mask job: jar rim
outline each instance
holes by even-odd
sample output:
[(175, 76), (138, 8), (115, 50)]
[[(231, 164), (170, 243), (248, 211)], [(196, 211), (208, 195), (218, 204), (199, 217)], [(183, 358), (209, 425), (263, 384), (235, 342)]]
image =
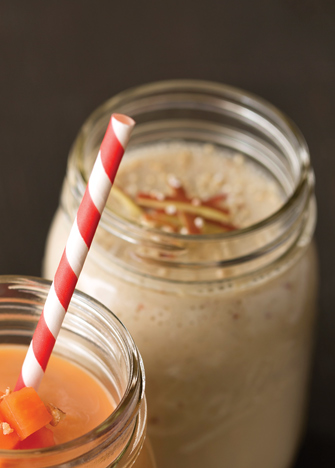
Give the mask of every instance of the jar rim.
[[(235, 277), (236, 266), (244, 264), (243, 271), (247, 273), (255, 271), (283, 256), (283, 248), (287, 253), (293, 245), (302, 245), (299, 239), (311, 238), (315, 227), (314, 174), (310, 162), (309, 151), (303, 135), (294, 123), (277, 108), (265, 100), (245, 91), (224, 84), (199, 80), (168, 80), (141, 85), (121, 92), (97, 108), (84, 123), (73, 145), (68, 162), (68, 170), (61, 203), (70, 218), (74, 216), (86, 188), (89, 168), (88, 164), (97, 149), (110, 116), (114, 112), (125, 113), (138, 121), (131, 136), (128, 149), (139, 144), (158, 143), (161, 139), (171, 141), (178, 139), (195, 142), (209, 142), (244, 153), (249, 158), (254, 160), (270, 172), (284, 193), (282, 202), (277, 209), (257, 222), (235, 230), (219, 233), (194, 234), (164, 231), (155, 227), (145, 226), (139, 221), (123, 218), (107, 207), (102, 214), (100, 224), (103, 231), (116, 237), (126, 244), (134, 244), (155, 249), (151, 252), (137, 251), (128, 264), (114, 256), (112, 252), (105, 252), (122, 268), (126, 268), (129, 273), (141, 274), (154, 279), (159, 279), (149, 269), (149, 264), (170, 269), (203, 271), (196, 281), (215, 281), (222, 274), (214, 270), (225, 268), (231, 278)], [(169, 280), (162, 272), (160, 279), (172, 282), (187, 281), (180, 272), (177, 276), (171, 271)], [(217, 248), (200, 258), (200, 252), (209, 244)], [(195, 251), (196, 245), (199, 255), (193, 261), (187, 253)], [(98, 242), (92, 246), (101, 261), (103, 248), (98, 254)], [(74, 202), (70, 205), (65, 197), (70, 192)], [(160, 255), (159, 250), (168, 251), (174, 255)]]
[[(216, 93), (221, 97), (231, 99), (259, 114), (280, 127), (293, 140), (299, 152), (300, 178), (293, 191), (275, 211), (268, 216), (251, 225), (236, 230), (219, 233), (197, 234), (183, 234), (172, 232), (165, 232), (153, 227), (145, 227), (147, 231), (159, 234), (167, 239), (184, 240), (195, 238), (199, 241), (214, 240), (234, 238), (242, 238), (252, 232), (260, 231), (276, 222), (285, 212), (291, 208), (307, 187), (312, 191), (314, 186), (314, 174), (311, 168), (309, 150), (306, 142), (301, 132), (295, 123), (281, 110), (266, 100), (252, 93), (236, 87), (212, 81), (189, 79), (176, 79), (172, 80), (163, 80), (140, 85), (122, 91), (109, 99), (94, 110), (86, 120), (78, 134), (72, 149), (72, 153), (76, 153), (82, 145), (92, 125), (104, 112), (109, 115), (130, 101), (144, 97), (148, 94), (173, 93), (187, 91), (212, 94)], [(127, 229), (131, 226), (143, 228), (141, 224), (134, 221), (119, 217), (106, 207), (102, 215), (101, 221), (102, 225), (108, 225), (116, 220)], [(87, 179), (82, 175), (80, 195), (83, 195)]]
[[(142, 358), (130, 334), (116, 315), (100, 302), (81, 291), (75, 289), (67, 311), (66, 316), (74, 314), (76, 308), (90, 310), (94, 310), (97, 319), (104, 325), (112, 327), (118, 338), (122, 343), (127, 351), (129, 360), (128, 379), (125, 390), (116, 407), (108, 417), (96, 427), (81, 436), (67, 442), (44, 448), (23, 450), (0, 450), (1, 456), (10, 459), (18, 459), (35, 456), (56, 455), (61, 452), (79, 449), (87, 444), (104, 436), (113, 430), (113, 437), (108, 438), (110, 444), (119, 437), (118, 430), (136, 417), (143, 401), (145, 389), (145, 376)], [(38, 277), (19, 275), (0, 275), (0, 310), (3, 302), (8, 298), (1, 290), (5, 285), (9, 289), (31, 294), (32, 298), (37, 296), (45, 300), (52, 281)], [(17, 299), (17, 304), (29, 304), (28, 299)], [(15, 303), (15, 298), (10, 297), (11, 304)], [(42, 310), (43, 306), (38, 306)]]

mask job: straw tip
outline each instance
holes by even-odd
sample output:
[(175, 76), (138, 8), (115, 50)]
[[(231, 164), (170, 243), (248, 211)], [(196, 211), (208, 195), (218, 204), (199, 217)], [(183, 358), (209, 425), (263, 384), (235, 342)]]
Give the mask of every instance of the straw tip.
[(119, 114), (115, 113), (116, 114), (112, 114), (110, 122), (111, 126), (116, 137), (121, 145), (125, 149), (127, 145), (132, 131), (135, 124), (135, 121), (130, 117), (123, 114)]
[(129, 127), (133, 127), (135, 125), (135, 121), (130, 117), (126, 115), (117, 113), (114, 113), (111, 117), (120, 123)]

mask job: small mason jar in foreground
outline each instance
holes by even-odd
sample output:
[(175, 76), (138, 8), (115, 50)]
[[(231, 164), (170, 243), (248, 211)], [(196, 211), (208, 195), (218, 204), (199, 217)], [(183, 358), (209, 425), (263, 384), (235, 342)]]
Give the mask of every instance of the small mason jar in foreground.
[[(58, 338), (53, 353), (69, 362), (79, 366), (100, 383), (108, 393), (116, 405), (116, 409), (98, 426), (89, 432), (71, 441), (47, 448), (24, 450), (0, 450), (0, 466), (17, 468), (24, 467), (42, 468), (51, 467), (91, 467), (98, 468), (117, 467), (155, 468), (150, 448), (145, 438), (147, 417), (144, 390), (144, 373), (142, 361), (134, 342), (127, 331), (115, 316), (101, 304), (85, 295), (76, 291), (71, 302)], [(0, 276), (0, 348), (15, 345), (13, 349), (19, 351), (21, 346), (28, 346), (40, 315), (50, 286), (49, 282), (35, 278), (10, 276)], [(2, 359), (0, 366), (9, 367), (9, 361)], [(62, 379), (55, 377), (56, 385), (61, 385)], [(58, 392), (66, 398), (60, 387)]]
[[(171, 188), (181, 189), (173, 174), (164, 174), (164, 165), (171, 149), (181, 148), (174, 164), (184, 164), (183, 183), (192, 187), (193, 179), (200, 179), (205, 194), (202, 201), (194, 197), (194, 207), (215, 199), (209, 189), (221, 182), (220, 197), (234, 195), (242, 227), (218, 232), (213, 221), (209, 230), (195, 234), (182, 228), (176, 231), (173, 224), (181, 221), (172, 212), (155, 211), (155, 220), (168, 217), (171, 223), (163, 229), (119, 211), (118, 203), (112, 203), (106, 208), (78, 284), (79, 288), (102, 301), (118, 315), (133, 335), (143, 357), (147, 373), (148, 426), (159, 468), (222, 468), (289, 468), (303, 433), (309, 382), (317, 290), (317, 263), (313, 237), (316, 219), (316, 206), (313, 188), (314, 178), (305, 141), (292, 122), (271, 105), (242, 91), (219, 84), (195, 81), (172, 81), (146, 85), (121, 93), (96, 110), (83, 126), (71, 150), (60, 203), (48, 237), (44, 262), (44, 275), (52, 279), (111, 113), (118, 112), (130, 115), (137, 123), (116, 181), (128, 180), (119, 186), (129, 197), (134, 189), (129, 186), (148, 180), (148, 185), (172, 176)], [(255, 221), (243, 226), (243, 206), (250, 203), (247, 196), (239, 202), (235, 180), (227, 181), (220, 161), (228, 161), (237, 173), (239, 164), (250, 164), (250, 180), (239, 181), (239, 190), (258, 194), (248, 209), (256, 215)], [(271, 197), (259, 188), (253, 179), (260, 172), (270, 181), (281, 201), (273, 210), (257, 218)], [(158, 206), (163, 197), (159, 184), (143, 197)], [(197, 153), (197, 170), (193, 168), (186, 150)], [(163, 146), (167, 156), (157, 165), (154, 160), (155, 151), (159, 155)]]

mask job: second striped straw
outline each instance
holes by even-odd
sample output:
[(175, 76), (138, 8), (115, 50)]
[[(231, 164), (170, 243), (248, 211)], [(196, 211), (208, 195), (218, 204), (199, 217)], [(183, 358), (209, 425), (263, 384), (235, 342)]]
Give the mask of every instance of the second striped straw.
[(120, 114), (113, 114), (110, 120), (88, 183), (86, 190), (79, 208), (62, 256), (38, 323), (24, 361), (19, 378), (15, 387), (15, 391), (25, 387), (34, 387), (37, 391), (42, 379), (68, 307), (95, 233), (103, 210), (105, 206), (119, 166), (135, 122), (130, 117)]

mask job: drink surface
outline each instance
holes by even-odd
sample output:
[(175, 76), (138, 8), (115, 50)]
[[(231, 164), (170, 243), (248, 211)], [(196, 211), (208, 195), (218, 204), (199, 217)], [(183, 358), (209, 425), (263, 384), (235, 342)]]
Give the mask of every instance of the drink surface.
[[(52, 353), (45, 375), (39, 388), (39, 394), (44, 403), (50, 403), (59, 408), (66, 413), (66, 417), (57, 426), (52, 428), (56, 445), (72, 440), (90, 431), (100, 424), (109, 416), (116, 406), (115, 402), (107, 391), (95, 377), (80, 367)], [(0, 345), (0, 354), (1, 371), (0, 376), (0, 389), (14, 388), (18, 376), (27, 350), (27, 347), (12, 345)], [(134, 466), (134, 468), (152, 468), (156, 467), (150, 443), (146, 440), (136, 460), (121, 460), (117, 466), (123, 467)], [(99, 461), (99, 467), (106, 466)], [(10, 463), (3, 466), (14, 466)]]
[[(147, 378), (148, 428), (159, 468), (220, 468), (224, 466), (238, 468), (289, 468), (303, 429), (313, 336), (317, 282), (317, 265), (314, 247), (308, 242), (266, 269), (231, 279), (228, 270), (216, 268), (214, 280), (203, 281), (201, 269), (183, 269), (158, 267), (154, 262), (157, 249), (122, 243), (119, 238), (100, 229), (95, 240), (99, 248), (91, 250), (78, 283), (78, 287), (107, 305), (129, 329), (143, 357)], [(115, 183), (142, 209), (136, 196), (142, 192), (158, 201), (164, 200), (181, 184), (190, 198), (205, 201), (219, 194), (227, 194), (219, 208), (228, 208), (230, 219), (237, 229), (252, 225), (276, 211), (283, 203), (284, 191), (271, 177), (254, 164), (246, 163), (241, 155), (229, 153), (223, 155), (204, 145), (191, 148), (178, 142), (171, 145), (141, 147), (122, 163)], [(43, 274), (52, 279), (70, 227), (66, 214), (60, 208), (55, 217), (48, 241)], [(221, 244), (214, 253), (209, 241), (184, 252), (180, 257), (181, 261), (205, 261), (212, 255), (220, 259), (228, 258), (236, 245)], [(128, 219), (139, 213), (126, 208), (111, 196), (109, 207)], [(141, 213), (135, 221), (148, 226)], [(264, 234), (255, 241), (262, 245), (268, 233)], [(163, 215), (174, 216), (173, 208), (168, 208)], [(186, 234), (183, 225), (178, 227), (177, 233)], [(170, 232), (164, 224), (157, 228)], [(165, 250), (163, 259), (170, 259)], [(237, 258), (240, 252), (234, 251)]]
[[(59, 408), (66, 413), (66, 418), (53, 429), (55, 443), (58, 444), (72, 440), (92, 430), (106, 419), (116, 406), (107, 392), (97, 380), (81, 368), (57, 356), (52, 355), (39, 390), (39, 395), (45, 403), (50, 403)], [(0, 345), (0, 354), (1, 369), (0, 378), (0, 389), (4, 391), (8, 387), (13, 389), (21, 369), (26, 350), (24, 347)]]
[[(164, 213), (167, 222), (163, 229), (168, 231), (169, 225), (169, 216), (172, 223), (176, 217), (178, 204), (174, 204), (170, 196), (182, 189), (200, 222), (204, 223), (206, 228), (207, 220), (202, 218), (202, 210), (197, 211), (202, 202), (226, 215), (226, 221), (231, 223), (237, 228), (242, 228), (254, 224), (272, 214), (283, 203), (283, 196), (277, 184), (258, 166), (247, 161), (242, 154), (232, 151), (220, 151), (211, 144), (187, 144), (180, 142), (159, 144), (131, 150), (121, 164), (115, 183), (119, 187), (141, 208), (142, 214), (139, 218), (140, 222), (148, 226), (157, 227), (154, 216), (146, 216), (150, 211), (150, 201), (145, 210), (141, 205), (146, 201), (142, 195), (166, 206), (159, 209), (160, 214)], [(112, 190), (108, 206), (115, 212), (125, 217), (133, 215), (125, 203), (120, 202), (120, 198), (116, 198), (115, 189)], [(188, 233), (182, 222), (174, 232)], [(209, 219), (208, 226), (213, 231), (213, 220)], [(179, 192), (179, 202), (182, 199)]]

